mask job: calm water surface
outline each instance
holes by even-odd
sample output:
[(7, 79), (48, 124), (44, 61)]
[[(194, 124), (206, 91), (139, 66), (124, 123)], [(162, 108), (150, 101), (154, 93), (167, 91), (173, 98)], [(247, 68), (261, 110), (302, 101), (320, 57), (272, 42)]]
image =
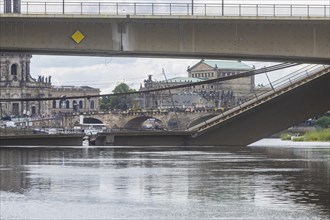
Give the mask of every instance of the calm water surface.
[(269, 139), (249, 147), (164, 147), (134, 148), (130, 147), (88, 148), (67, 147), (63, 148), (36, 147), (0, 148), (0, 219), (159, 219), (300, 219), (330, 219), (329, 197), (330, 179), (330, 148), (328, 144), (315, 145), (311, 144), (297, 144), (293, 145)]

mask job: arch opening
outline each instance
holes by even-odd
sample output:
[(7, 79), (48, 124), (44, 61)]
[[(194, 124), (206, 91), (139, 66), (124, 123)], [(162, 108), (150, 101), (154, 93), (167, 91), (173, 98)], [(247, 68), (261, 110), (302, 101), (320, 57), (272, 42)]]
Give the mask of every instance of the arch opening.
[(124, 125), (124, 129), (133, 130), (164, 130), (165, 128), (164, 124), (163, 123), (160, 119), (148, 116), (141, 116), (143, 117), (138, 117), (134, 118), (129, 121)]
[(84, 124), (102, 124), (104, 123), (100, 120), (96, 118), (91, 117), (89, 118), (84, 118), (83, 121)]
[(11, 67), (11, 75), (16, 76), (17, 74), (17, 64), (12, 64)]

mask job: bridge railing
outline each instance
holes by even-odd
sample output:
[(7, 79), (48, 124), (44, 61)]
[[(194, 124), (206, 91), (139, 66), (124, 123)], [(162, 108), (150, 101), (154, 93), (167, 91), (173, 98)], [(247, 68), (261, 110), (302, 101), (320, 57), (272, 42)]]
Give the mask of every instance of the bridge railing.
[[(59, 1), (55, 2), (49, 1), (23, 1), (21, 4), (20, 14), (44, 14), (48, 15), (57, 14), (65, 14), (70, 15), (74, 14), (89, 15), (159, 15), (170, 15), (185, 16), (189, 15), (202, 16), (261, 16), (274, 17), (281, 16), (298, 17), (302, 16), (309, 17), (330, 17), (330, 5), (309, 5), (287, 4), (229, 4), (203, 3), (194, 3), (196, 4), (182, 2), (168, 3), (133, 2), (95, 1), (91, 0), (89, 1)], [(4, 13), (4, 3), (3, 0), (0, 3), (0, 13)]]
[(279, 79), (275, 80), (264, 86), (266, 89), (264, 91), (256, 92), (251, 93), (244, 103), (240, 103), (235, 107), (218, 115), (199, 124), (192, 127), (187, 128), (187, 130), (192, 131), (201, 131), (207, 128), (219, 123), (240, 113), (257, 105), (291, 89), (296, 87), (312, 78), (313, 78), (323, 70), (329, 71), (330, 65), (307, 65), (300, 69), (291, 73)]

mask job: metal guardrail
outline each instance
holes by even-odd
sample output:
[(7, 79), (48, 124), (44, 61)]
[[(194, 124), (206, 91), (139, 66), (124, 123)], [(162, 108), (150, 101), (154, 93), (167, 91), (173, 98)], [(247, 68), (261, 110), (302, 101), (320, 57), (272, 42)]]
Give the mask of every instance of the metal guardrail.
[[(282, 16), (297, 17), (330, 17), (330, 5), (308, 5), (286, 4), (224, 4), (206, 3), (208, 4), (197, 3), (193, 4), (189, 3), (150, 3), (115, 2), (105, 1), (101, 2), (89, 1), (83, 1), (79, 2), (75, 1), (43, 2), (36, 2), (30, 1), (28, 2), (22, 2), (20, 12), (22, 14), (44, 14), (48, 15), (59, 14), (74, 15), (72, 14), (89, 15), (159, 15), (157, 16), (165, 15), (169, 16), (170, 15), (185, 16), (189, 15), (200, 16), (257, 16), (278, 17)], [(4, 14), (4, 2), (0, 1), (0, 13)]]
[(329, 72), (330, 66), (326, 65), (322, 66), (318, 65), (309, 65), (301, 69), (279, 79), (269, 83), (268, 85), (265, 85), (265, 88), (270, 88), (266, 91), (262, 91), (258, 93), (253, 93), (247, 101), (237, 106), (214, 117), (187, 129), (187, 131), (194, 131), (198, 133), (203, 131), (210, 127), (211, 127), (237, 115), (266, 101), (275, 97), (289, 90), (293, 89), (302, 84), (314, 78), (323, 71), (328, 70)]

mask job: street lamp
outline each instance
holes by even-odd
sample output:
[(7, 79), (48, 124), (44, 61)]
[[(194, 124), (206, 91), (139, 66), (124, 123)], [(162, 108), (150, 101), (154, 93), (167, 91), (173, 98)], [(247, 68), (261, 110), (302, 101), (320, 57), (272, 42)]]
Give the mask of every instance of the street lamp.
[(222, 0), (222, 16), (224, 16), (224, 0)]

